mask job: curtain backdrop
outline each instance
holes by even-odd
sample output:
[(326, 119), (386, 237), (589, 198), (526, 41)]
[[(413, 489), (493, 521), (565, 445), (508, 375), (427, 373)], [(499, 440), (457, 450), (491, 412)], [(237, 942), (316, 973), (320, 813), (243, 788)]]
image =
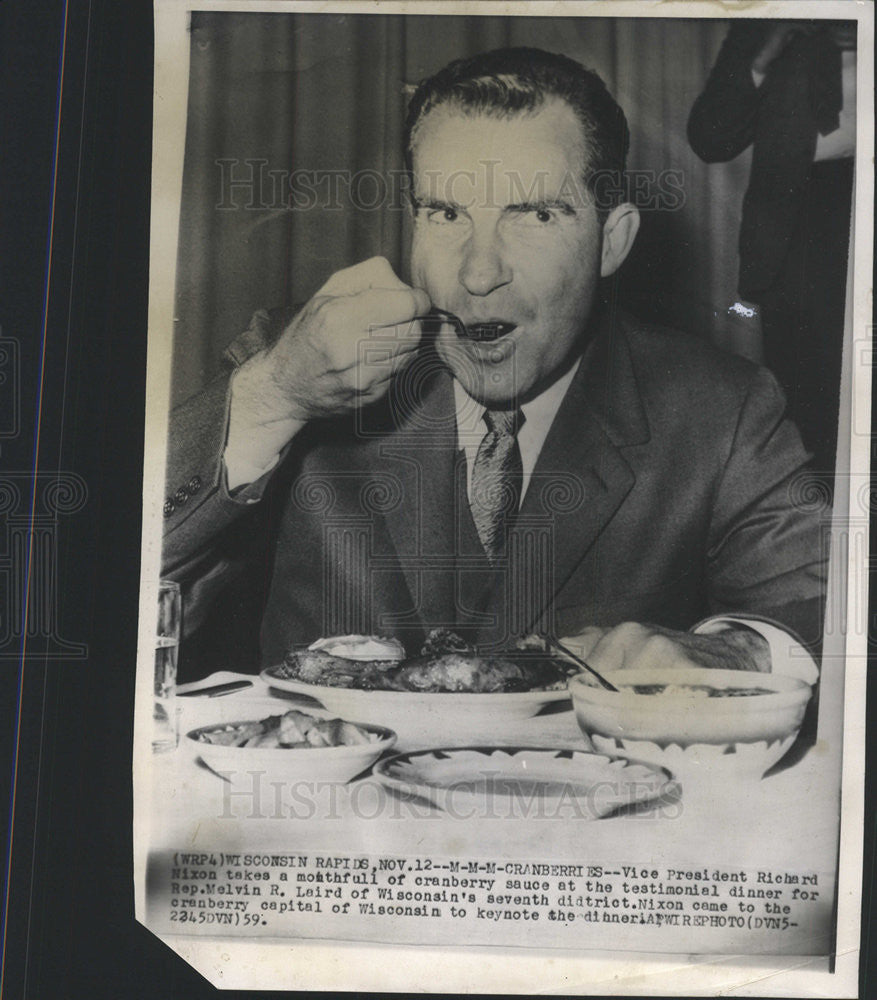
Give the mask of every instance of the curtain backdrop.
[(736, 294), (738, 213), (749, 170), (748, 152), (730, 164), (704, 166), (688, 147), (684, 125), (729, 25), (722, 20), (273, 14), (201, 13), (192, 14), (190, 87), (177, 278), (174, 398), (179, 400), (200, 389), (216, 370), (224, 346), (242, 330), (256, 308), (306, 301), (335, 270), (380, 253), (405, 274), (408, 223), (403, 209), (401, 140), (406, 88), (457, 57), (505, 45), (530, 45), (566, 54), (598, 72), (625, 111), (631, 128), (630, 171), (646, 178), (640, 182), (652, 193), (669, 190), (666, 170), (681, 174), (681, 192), (669, 192), (676, 204), (646, 209), (636, 247), (622, 273), (623, 302), (643, 319), (667, 324), (722, 343), (727, 339), (723, 313)]

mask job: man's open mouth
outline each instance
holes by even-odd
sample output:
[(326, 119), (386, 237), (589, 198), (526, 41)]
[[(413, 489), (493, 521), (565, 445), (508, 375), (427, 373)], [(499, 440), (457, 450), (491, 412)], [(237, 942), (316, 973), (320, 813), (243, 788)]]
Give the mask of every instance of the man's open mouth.
[(511, 333), (517, 328), (517, 324), (498, 319), (468, 323), (464, 323), (460, 317), (446, 310), (433, 307), (427, 315), (414, 318), (421, 321), (428, 332), (437, 334), (442, 324), (452, 324), (459, 338), (480, 342), (491, 342), (504, 337)]
[[(509, 334), (516, 328), (516, 324), (504, 321), (489, 321), (469, 324), (465, 324), (466, 337), (474, 341), (483, 342), (494, 341)], [(457, 334), (461, 334), (459, 328)]]

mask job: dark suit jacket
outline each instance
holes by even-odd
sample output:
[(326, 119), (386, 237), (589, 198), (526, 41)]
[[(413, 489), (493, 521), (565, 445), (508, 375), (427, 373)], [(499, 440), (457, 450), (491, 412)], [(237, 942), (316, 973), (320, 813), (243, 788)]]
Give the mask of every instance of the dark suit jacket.
[[(827, 551), (819, 513), (793, 501), (807, 456), (793, 426), (783, 419), (783, 398), (769, 372), (691, 338), (603, 315), (547, 438), (508, 545), (508, 564), (491, 570), (479, 544), (465, 496), (465, 459), (457, 452), (452, 378), (428, 348), (384, 400), (349, 419), (313, 422), (294, 439), (276, 472), (232, 499), (225, 490), (221, 465), (228, 391), (227, 374), (180, 408), (173, 417), (168, 491), (197, 477), (203, 487), (167, 514), (166, 572), (183, 581), (189, 632), (196, 631), (221, 590), (238, 596), (223, 621), (233, 620), (244, 600), (261, 620), (261, 661), (277, 663), (290, 643), (346, 631), (395, 633), (415, 650), (430, 626), (447, 625), (480, 642), (494, 642), (539, 626), (561, 635), (632, 619), (682, 629), (721, 611), (751, 612), (775, 619), (811, 642), (818, 638)], [(281, 324), (264, 312), (255, 318), (236, 360), (277, 334)]]
[(817, 136), (837, 129), (842, 100), (840, 51), (823, 31), (794, 38), (770, 66), (761, 87), (756, 87), (751, 74), (752, 61), (765, 42), (772, 21), (738, 21), (731, 26), (704, 89), (693, 106), (688, 121), (688, 139), (694, 151), (706, 162), (729, 161), (753, 145), (750, 179), (743, 203), (739, 248), (740, 256), (739, 290), (745, 296), (757, 301), (759, 292), (771, 287), (784, 260), (799, 212), (816, 148)]

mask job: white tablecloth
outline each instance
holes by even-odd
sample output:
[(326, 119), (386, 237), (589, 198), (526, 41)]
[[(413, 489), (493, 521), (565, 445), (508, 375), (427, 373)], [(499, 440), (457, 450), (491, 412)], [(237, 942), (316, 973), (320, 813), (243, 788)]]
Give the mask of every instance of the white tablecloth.
[[(290, 799), (281, 789), (244, 787), (223, 780), (199, 761), (196, 745), (183, 738), (177, 751), (139, 757), (135, 786), (140, 871), (144, 873), (147, 859), (175, 852), (273, 852), (317, 854), (512, 860), (590, 865), (725, 869), (749, 872), (750, 884), (756, 884), (758, 871), (818, 872), (820, 902), (794, 940), (800, 954), (824, 954), (830, 947), (831, 911), (835, 889), (840, 757), (836, 748), (821, 744), (790, 754), (785, 764), (760, 781), (707, 785), (639, 811), (593, 820), (569, 812), (493, 810), (464, 817), (449, 815), (422, 802), (406, 803), (368, 775), (346, 785), (323, 786)], [(181, 731), (224, 721), (255, 719), (282, 712), (296, 703), (296, 696), (276, 697), (258, 677), (251, 688), (219, 698), (179, 698)], [(508, 730), (485, 731), (483, 742), (587, 749), (571, 709), (521, 721), (511, 742)], [(208, 948), (178, 936), (175, 946), (190, 958)], [(703, 950), (697, 939), (683, 933), (672, 950)], [(222, 672), (199, 684), (217, 683), (242, 676)], [(298, 980), (273, 977), (270, 985), (290, 985)], [(391, 940), (376, 931), (375, 942)], [(283, 942), (264, 945), (282, 949)]]
[[(230, 794), (229, 785), (198, 761), (196, 747), (183, 736), (177, 751), (147, 757), (139, 787), (150, 814), (150, 844), (241, 843), (265, 846), (320, 842), (328, 847), (361, 850), (370, 843), (384, 851), (410, 849), (414, 842), (425, 852), (445, 847), (450, 826), (459, 852), (473, 852), (501, 841), (505, 854), (514, 851), (534, 856), (581, 857), (583, 837), (595, 854), (623, 843), (626, 855), (635, 860), (690, 862), (694, 858), (744, 867), (788, 866), (833, 868), (838, 814), (840, 756), (836, 748), (818, 743), (801, 754), (796, 750), (762, 781), (703, 788), (674, 805), (633, 816), (625, 815), (587, 823), (552, 823), (550, 843), (545, 840), (545, 823), (484, 818), (461, 823), (434, 810), (427, 817), (405, 816), (405, 823), (370, 815), (379, 811), (379, 785), (368, 777), (326, 793), (326, 812), (313, 805), (283, 822), (264, 802), (261, 817), (246, 796)], [(293, 695), (278, 697), (257, 677), (252, 687), (220, 698), (179, 698), (181, 733), (216, 722), (261, 718), (308, 702)], [(571, 710), (517, 721), (511, 740), (507, 722), (494, 732), (486, 729), (483, 743), (492, 743), (588, 749)], [(198, 687), (244, 676), (223, 671), (200, 683)]]

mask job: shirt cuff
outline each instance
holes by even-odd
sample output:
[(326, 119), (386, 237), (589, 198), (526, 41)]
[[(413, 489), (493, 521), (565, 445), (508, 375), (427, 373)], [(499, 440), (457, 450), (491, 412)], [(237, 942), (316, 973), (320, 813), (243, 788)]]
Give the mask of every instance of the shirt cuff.
[(278, 465), (292, 440), (305, 425), (305, 421), (290, 417), (274, 420), (267, 424), (254, 425), (241, 415), (240, 403), (235, 407), (235, 396), (238, 386), (238, 380), (245, 376), (246, 370), (242, 368), (235, 371), (230, 379), (227, 406), (227, 422), (223, 462), (229, 493), (239, 490), (264, 478)]
[(771, 672), (799, 678), (812, 685), (819, 679), (819, 671), (816, 662), (797, 637), (778, 624), (762, 619), (748, 617), (741, 615), (724, 615), (710, 618), (700, 623), (691, 630), (696, 634), (716, 634), (742, 624), (758, 633), (768, 642), (771, 658)]
[(230, 493), (239, 488), (256, 482), (276, 467), (280, 458), (280, 453), (275, 454), (265, 465), (259, 465), (254, 463), (227, 447), (223, 455), (223, 460), (225, 468), (227, 487)]

